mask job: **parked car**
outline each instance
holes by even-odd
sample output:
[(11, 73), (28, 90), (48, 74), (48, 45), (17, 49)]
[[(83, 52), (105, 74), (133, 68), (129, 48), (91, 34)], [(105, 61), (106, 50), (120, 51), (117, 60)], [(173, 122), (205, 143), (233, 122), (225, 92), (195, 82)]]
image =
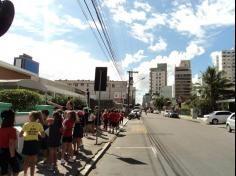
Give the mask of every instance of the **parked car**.
[(179, 113), (175, 111), (171, 111), (169, 114), (169, 117), (172, 118), (179, 118)]
[(155, 114), (159, 114), (160, 112), (158, 110), (154, 110), (153, 113)]
[(235, 113), (231, 114), (227, 119), (226, 123), (226, 127), (228, 132), (232, 132), (232, 130), (235, 130)]
[(170, 113), (170, 111), (169, 110), (165, 110), (164, 113), (164, 117), (169, 117)]
[(207, 124), (215, 124), (222, 123), (226, 123), (227, 118), (232, 114), (231, 112), (227, 111), (213, 111), (213, 112), (207, 115), (204, 115), (204, 119)]

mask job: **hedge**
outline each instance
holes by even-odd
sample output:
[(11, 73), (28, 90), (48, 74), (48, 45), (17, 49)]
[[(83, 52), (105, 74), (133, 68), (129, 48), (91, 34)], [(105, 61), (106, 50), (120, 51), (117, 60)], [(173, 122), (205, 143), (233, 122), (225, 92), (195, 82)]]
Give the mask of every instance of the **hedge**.
[(78, 98), (65, 96), (61, 95), (56, 95), (51, 101), (62, 106), (66, 106), (67, 101), (70, 99), (72, 99), (74, 104), (74, 108), (77, 109), (83, 107), (87, 106), (86, 105), (86, 102), (85, 102), (82, 100)]
[(12, 103), (12, 109), (16, 111), (29, 111), (33, 110), (36, 104), (41, 104), (42, 102), (42, 96), (38, 93), (34, 92), (30, 90), (22, 89), (2, 89), (4, 90), (0, 90), (0, 102)]

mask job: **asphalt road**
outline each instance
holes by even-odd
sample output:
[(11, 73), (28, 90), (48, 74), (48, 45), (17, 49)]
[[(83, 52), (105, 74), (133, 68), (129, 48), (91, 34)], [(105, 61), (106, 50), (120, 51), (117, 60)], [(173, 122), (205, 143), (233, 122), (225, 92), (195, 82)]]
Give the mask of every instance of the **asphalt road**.
[(235, 176), (235, 133), (228, 133), (223, 126), (212, 126), (180, 119), (172, 119), (164, 117), (160, 115), (148, 114), (148, 116), (144, 116), (141, 120), (130, 120), (125, 130), (117, 139), (89, 175), (90, 176)]

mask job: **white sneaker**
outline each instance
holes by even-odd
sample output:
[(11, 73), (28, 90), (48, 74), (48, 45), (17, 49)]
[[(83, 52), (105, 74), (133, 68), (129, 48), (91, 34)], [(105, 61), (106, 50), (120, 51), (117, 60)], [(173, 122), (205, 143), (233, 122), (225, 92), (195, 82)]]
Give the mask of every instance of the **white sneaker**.
[(65, 160), (63, 159), (61, 159), (61, 164), (65, 164)]

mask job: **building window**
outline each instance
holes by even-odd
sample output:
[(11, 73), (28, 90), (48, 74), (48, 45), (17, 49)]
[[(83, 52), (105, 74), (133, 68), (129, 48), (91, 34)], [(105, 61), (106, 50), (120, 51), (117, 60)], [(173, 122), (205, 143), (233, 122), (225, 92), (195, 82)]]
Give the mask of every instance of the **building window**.
[(115, 88), (115, 84), (112, 84), (112, 88)]
[(84, 83), (81, 83), (81, 86), (84, 86)]
[(74, 86), (77, 87), (78, 87), (78, 83), (74, 83)]

